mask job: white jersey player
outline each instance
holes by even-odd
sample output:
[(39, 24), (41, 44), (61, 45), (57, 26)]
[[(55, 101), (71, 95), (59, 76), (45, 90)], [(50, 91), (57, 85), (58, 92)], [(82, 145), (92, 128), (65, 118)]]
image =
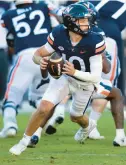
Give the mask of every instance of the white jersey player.
[[(45, 3), (44, 2), (36, 3), (31, 0), (25, 1), (27, 0), (16, 0), (15, 4), (17, 8), (13, 10), (9, 11), (6, 12), (2, 17), (2, 26), (6, 28), (8, 31), (14, 35), (14, 47), (15, 53), (18, 57), (10, 72), (8, 79), (8, 83), (6, 92), (5, 96), (5, 100), (3, 106), (3, 115), (4, 127), (0, 134), (0, 137), (15, 136), (18, 129), (17, 123), (16, 120), (16, 116), (18, 112), (17, 110), (18, 104), (19, 106), (22, 101), (22, 99), (24, 94), (31, 84), (32, 82), (35, 83), (32, 88), (32, 89), (36, 89), (38, 93), (42, 92), (41, 87), (38, 90), (36, 84), (40, 85), (41, 80), (41, 76), (40, 67), (34, 64), (32, 60), (33, 55), (37, 48), (41, 46), (42, 43), (45, 44), (47, 39), (48, 34), (51, 32), (52, 28), (49, 13), (49, 9)], [(38, 97), (38, 95), (35, 96)]]

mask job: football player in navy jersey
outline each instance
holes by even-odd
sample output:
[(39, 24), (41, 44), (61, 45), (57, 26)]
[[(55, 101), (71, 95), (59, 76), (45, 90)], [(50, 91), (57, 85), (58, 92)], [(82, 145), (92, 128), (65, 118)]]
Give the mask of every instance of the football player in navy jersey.
[[(118, 50), (118, 56), (120, 60), (121, 73), (119, 77), (118, 86), (121, 90), (124, 96), (124, 76), (125, 74), (123, 69), (124, 67), (124, 63), (123, 42), (121, 35), (121, 31), (125, 29), (126, 27), (126, 4), (125, 0), (118, 0), (114, 1), (110, 0), (104, 1), (106, 0), (96, 0), (98, 1), (93, 0), (95, 1), (90, 1), (95, 7), (98, 12), (99, 10), (100, 17), (100, 21), (99, 19), (98, 26), (104, 31), (106, 35), (107, 36), (115, 40), (117, 44)], [(74, 0), (72, 1), (65, 2), (66, 7), (68, 4), (75, 3), (75, 1)], [(77, 1), (81, 1), (85, 2), (85, 0), (79, 0)]]
[(12, 154), (16, 155), (20, 155), (27, 147), (33, 134), (41, 124), (43, 128), (48, 119), (52, 114), (52, 110), (54, 106), (64, 99), (68, 94), (71, 94), (73, 99), (72, 104), (70, 111), (71, 121), (78, 123), (81, 127), (81, 132), (83, 132), (83, 141), (87, 138), (88, 134), (95, 126), (93, 120), (89, 120), (84, 114), (87, 108), (89, 102), (95, 90), (98, 86), (101, 78), (102, 70), (102, 54), (105, 50), (105, 43), (103, 38), (101, 35), (94, 33), (90, 31), (90, 20), (91, 16), (87, 8), (82, 5), (78, 4), (74, 4), (67, 7), (63, 15), (64, 25), (60, 25), (53, 29), (52, 33), (48, 37), (48, 42), (44, 45), (39, 48), (35, 53), (33, 57), (34, 62), (39, 65), (43, 68), (42, 61), (43, 61), (42, 57), (49, 56), (56, 51), (62, 55), (66, 58), (66, 62), (63, 69), (63, 74), (58, 80), (52, 79), (47, 90), (44, 95), (39, 107), (32, 117), (29, 123), (23, 138), (18, 144), (14, 146), (9, 150)]
[[(2, 17), (2, 26), (6, 28), (8, 32), (9, 33), (13, 34), (14, 38), (14, 46), (15, 54), (17, 54), (18, 58), (11, 70), (8, 79), (8, 83), (6, 92), (5, 96), (5, 100), (3, 106), (3, 115), (4, 127), (2, 131), (0, 133), (0, 137), (15, 136), (18, 129), (17, 123), (16, 120), (17, 110), (17, 106), (21, 103), (23, 96), (27, 89), (31, 84), (31, 83), (35, 83), (34, 88), (40, 83), (41, 79), (40, 67), (34, 64), (33, 60), (32, 62), (32, 57), (37, 48), (39, 48), (41, 45), (46, 43), (48, 34), (51, 32), (52, 28), (49, 13), (49, 9), (45, 3), (43, 2), (37, 3), (37, 4), (33, 2), (33, 0), (17, 0), (15, 1), (16, 7), (17, 8), (10, 11), (7, 11)], [(42, 95), (43, 86), (37, 90), (38, 93), (36, 94), (34, 99), (37, 99), (40, 94)]]
[[(119, 77), (120, 69), (119, 60), (117, 54), (117, 46), (116, 42), (112, 39), (108, 37), (104, 40), (106, 40), (107, 46), (107, 51), (112, 55), (108, 56), (107, 54), (107, 58), (109, 58), (111, 62), (111, 70), (107, 75), (103, 73), (102, 76), (104, 78), (111, 81), (114, 87), (116, 87), (117, 83), (118, 75)], [(96, 10), (92, 3), (83, 1), (82, 1), (78, 3), (84, 5), (88, 8), (89, 8), (90, 13), (93, 15), (92, 20), (92, 31), (96, 32), (105, 36), (105, 33), (95, 25), (97, 25), (98, 17), (99, 19), (99, 14)], [(95, 120), (98, 120), (100, 116), (100, 112), (102, 113), (107, 103), (107, 100), (98, 100), (98, 99), (93, 101), (93, 108), (97, 111), (93, 111), (93, 109), (91, 113), (91, 118)], [(88, 136), (94, 139), (99, 139), (104, 137), (102, 136), (100, 136), (99, 132), (95, 129), (93, 129), (92, 133)], [(120, 132), (119, 128), (123, 128), (123, 119), (118, 118), (115, 122), (116, 124), (120, 121), (121, 121), (120, 125), (117, 129), (116, 132)], [(56, 14), (60, 15), (61, 17), (62, 9), (59, 9)], [(124, 129), (122, 129), (122, 135), (120, 137), (123, 135), (124, 135)], [(114, 97), (118, 97), (118, 94), (114, 96)], [(114, 113), (117, 115), (118, 112)], [(121, 107), (122, 111), (124, 110)], [(119, 136), (119, 133), (117, 133), (118, 134)], [(113, 108), (110, 110), (112, 110)]]
[[(102, 78), (108, 80), (108, 82), (103, 82), (100, 84), (104, 84), (105, 87), (106, 84), (106, 86), (110, 84), (109, 81), (110, 80), (111, 81), (113, 86), (116, 87), (117, 83), (117, 81), (120, 71), (119, 60), (117, 56), (117, 46), (114, 40), (108, 37), (106, 38), (105, 38), (107, 46), (107, 50), (110, 54), (109, 56), (108, 52), (106, 55), (107, 57), (111, 62), (111, 69), (109, 73), (107, 74), (102, 73)], [(101, 115), (100, 115), (103, 111), (107, 103), (107, 100), (101, 100), (101, 98), (105, 98), (108, 96), (110, 91), (108, 91), (108, 89), (103, 88), (103, 86), (101, 86), (100, 85), (98, 92), (99, 93), (96, 100), (95, 98), (93, 101), (93, 109), (90, 115), (91, 118), (96, 121), (100, 118)], [(116, 117), (118, 113), (118, 108), (116, 112), (116, 109), (112, 106), (112, 110), (111, 108), (112, 113), (114, 116), (114, 118), (116, 125), (116, 144), (114, 141), (114, 145), (117, 145), (117, 141), (119, 142), (121, 137), (125, 136), (123, 126), (123, 118), (118, 117), (116, 120)], [(90, 8), (90, 11), (93, 16), (92, 19), (92, 31), (96, 32), (105, 36), (105, 34), (101, 29), (96, 26), (97, 24), (97, 18), (99, 18), (98, 13), (94, 7), (90, 2), (80, 2), (80, 4), (83, 4), (89, 8)], [(58, 109), (57, 111), (57, 116), (55, 112), (54, 118), (53, 116), (51, 120), (52, 121), (49, 121), (47, 125), (50, 125), (50, 131), (52, 128), (52, 133), (56, 133), (54, 132), (56, 131), (54, 122), (56, 119), (58, 115)], [(98, 132), (96, 128), (89, 134), (89, 136), (90, 138), (95, 139), (100, 139), (104, 138), (102, 135), (101, 137), (99, 132)], [(121, 98), (121, 94), (116, 88), (116, 94), (113, 95), (114, 99), (117, 99), (119, 93)], [(123, 110), (122, 107), (120, 113), (121, 114), (122, 114)], [(113, 47), (111, 46), (112, 44), (113, 46)], [(100, 98), (100, 100), (97, 99)], [(121, 123), (119, 124), (116, 123)], [(114, 109), (114, 113), (113, 112)], [(122, 115), (120, 116), (124, 116)], [(111, 101), (112, 103), (112, 100)], [(61, 114), (61, 111), (60, 112)]]

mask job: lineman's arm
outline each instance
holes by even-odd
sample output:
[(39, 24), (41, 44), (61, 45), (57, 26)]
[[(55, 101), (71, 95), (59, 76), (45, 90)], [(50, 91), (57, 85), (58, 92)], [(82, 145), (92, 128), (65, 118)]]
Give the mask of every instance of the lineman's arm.
[(107, 59), (106, 54), (106, 50), (103, 54), (102, 52), (102, 57), (103, 65), (102, 72), (106, 73), (105, 74), (109, 73), (111, 68), (111, 64), (109, 60)]

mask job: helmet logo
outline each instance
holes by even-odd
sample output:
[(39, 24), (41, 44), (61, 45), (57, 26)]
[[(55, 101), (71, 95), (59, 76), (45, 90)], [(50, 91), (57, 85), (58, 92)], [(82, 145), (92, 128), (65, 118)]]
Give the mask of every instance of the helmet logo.
[(57, 47), (62, 51), (65, 49), (61, 46)]
[(89, 3), (85, 3), (84, 5), (88, 8), (89, 8)]
[(68, 8), (70, 7), (68, 7), (66, 10), (68, 13), (74, 8), (72, 7)]

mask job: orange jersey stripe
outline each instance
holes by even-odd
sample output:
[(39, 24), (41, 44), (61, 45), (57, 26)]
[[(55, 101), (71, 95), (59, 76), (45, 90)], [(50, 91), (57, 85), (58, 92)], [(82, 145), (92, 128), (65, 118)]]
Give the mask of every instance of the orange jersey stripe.
[(49, 16), (54, 16), (55, 18), (55, 14), (51, 13), (49, 13)]
[(114, 79), (116, 70), (116, 66), (117, 56), (116, 54), (117, 50), (115, 45), (115, 50), (114, 63), (112, 70), (111, 76), (110, 79), (111, 83)]
[(5, 99), (9, 98), (8, 97), (8, 93), (9, 95), (10, 88), (13, 82), (15, 74), (20, 64), (22, 56), (20, 56), (17, 64), (13, 72), (9, 83), (8, 84), (7, 89), (5, 95)]
[(95, 54), (96, 53), (100, 52), (106, 48), (106, 45), (105, 44), (95, 50)]
[(3, 27), (5, 27), (7, 26), (3, 23), (1, 23), (2, 28)]
[(53, 45), (53, 42), (49, 36), (48, 37), (47, 39), (50, 44)]
[(108, 96), (110, 92), (104, 91), (103, 91), (100, 93), (106, 96)]

